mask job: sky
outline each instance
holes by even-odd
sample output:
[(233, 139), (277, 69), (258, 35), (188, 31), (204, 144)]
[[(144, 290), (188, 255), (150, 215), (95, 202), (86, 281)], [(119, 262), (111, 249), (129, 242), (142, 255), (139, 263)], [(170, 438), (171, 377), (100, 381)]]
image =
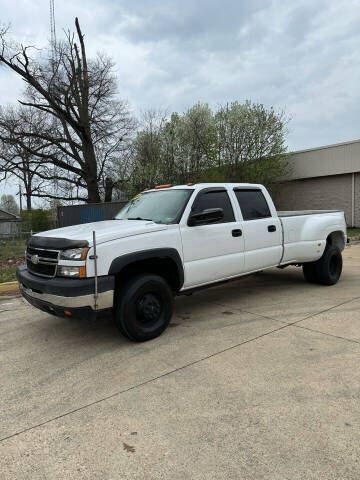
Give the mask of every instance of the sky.
[[(182, 112), (198, 101), (208, 103), (212, 106), (236, 100), (242, 102), (248, 99), (285, 111), (290, 118), (287, 140), (289, 150), (296, 150), (347, 141), (360, 138), (359, 122), (360, 102), (360, 0), (221, 0), (85, 0), (55, 0), (55, 14), (57, 38), (62, 38), (66, 29), (74, 29), (74, 18), (78, 17), (84, 34), (89, 58), (99, 52), (104, 52), (113, 58), (118, 79), (119, 98), (127, 99), (135, 115), (150, 108)], [(50, 36), (49, 0), (0, 0), (0, 24), (11, 24), (10, 36), (25, 44), (45, 48)], [(0, 105), (16, 104), (24, 86), (21, 80), (4, 68), (0, 68)], [(0, 186), (0, 190), (12, 191), (14, 186)]]

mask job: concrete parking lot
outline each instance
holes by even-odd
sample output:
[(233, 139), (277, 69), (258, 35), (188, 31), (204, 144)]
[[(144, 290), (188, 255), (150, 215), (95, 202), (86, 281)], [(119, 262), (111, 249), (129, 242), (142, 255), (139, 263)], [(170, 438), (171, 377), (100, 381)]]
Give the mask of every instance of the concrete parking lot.
[(56, 318), (35, 310), (21, 299), (0, 297), (0, 479), (207, 479), (343, 479), (360, 479), (360, 245), (352, 245), (345, 250), (343, 275), (337, 286), (325, 287), (305, 283), (300, 268), (276, 269), (186, 297), (178, 297), (171, 327), (159, 339), (143, 344), (133, 344), (122, 338), (110, 320), (90, 323)]

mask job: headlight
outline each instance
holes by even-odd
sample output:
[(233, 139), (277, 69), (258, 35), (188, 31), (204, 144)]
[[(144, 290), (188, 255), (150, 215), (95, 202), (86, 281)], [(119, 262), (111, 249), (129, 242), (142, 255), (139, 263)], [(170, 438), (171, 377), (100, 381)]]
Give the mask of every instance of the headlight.
[(58, 276), (76, 278), (85, 278), (86, 276), (86, 268), (85, 266), (77, 267), (60, 265), (62, 266), (58, 266), (57, 274)]
[(70, 249), (62, 251), (60, 255), (60, 259), (67, 260), (85, 260), (88, 252), (90, 248), (77, 248), (75, 249)]

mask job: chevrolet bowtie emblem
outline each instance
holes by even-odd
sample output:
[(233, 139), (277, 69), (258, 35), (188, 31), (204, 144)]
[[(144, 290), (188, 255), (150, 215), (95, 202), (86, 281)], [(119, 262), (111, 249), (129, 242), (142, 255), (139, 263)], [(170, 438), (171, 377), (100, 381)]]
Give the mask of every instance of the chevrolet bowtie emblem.
[(30, 260), (33, 264), (37, 264), (39, 263), (39, 259), (38, 255), (32, 255), (30, 259)]

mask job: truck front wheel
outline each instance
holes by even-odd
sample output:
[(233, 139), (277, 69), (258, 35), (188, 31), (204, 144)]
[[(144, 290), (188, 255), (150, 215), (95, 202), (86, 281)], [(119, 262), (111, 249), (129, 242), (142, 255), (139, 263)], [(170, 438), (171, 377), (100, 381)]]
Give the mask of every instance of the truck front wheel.
[(115, 317), (116, 323), (121, 333), (131, 340), (139, 342), (146, 341), (157, 337), (166, 329), (172, 316), (174, 300), (172, 292), (167, 282), (161, 277), (157, 275), (144, 273), (132, 277), (124, 283), (121, 289), (115, 312)]
[(303, 265), (303, 272), (307, 281), (326, 285), (332, 285), (336, 284), (340, 277), (342, 272), (342, 255), (340, 250), (337, 246), (327, 245), (323, 255), (318, 261), (309, 263)]

